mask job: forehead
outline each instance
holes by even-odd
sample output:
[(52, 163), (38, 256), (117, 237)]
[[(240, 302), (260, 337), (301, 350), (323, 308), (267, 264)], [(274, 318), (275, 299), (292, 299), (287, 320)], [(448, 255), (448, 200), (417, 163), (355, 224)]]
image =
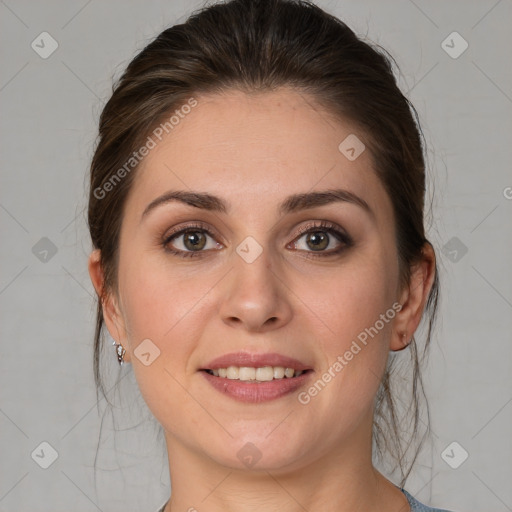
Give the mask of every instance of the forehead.
[(374, 171), (369, 150), (364, 149), (356, 159), (349, 159), (343, 151), (347, 140), (360, 151), (366, 137), (353, 124), (336, 119), (316, 103), (312, 97), (292, 89), (284, 88), (276, 91), (249, 94), (235, 90), (217, 94), (194, 96), (197, 106), (182, 111), (159, 137), (152, 136), (156, 144), (139, 166), (131, 195), (132, 209), (141, 212), (150, 201), (168, 189), (195, 190), (225, 197), (229, 203), (239, 207), (256, 208), (276, 204), (290, 194), (341, 187), (365, 198), (369, 202), (383, 202), (380, 206), (385, 207), (386, 198), (382, 198), (382, 188)]

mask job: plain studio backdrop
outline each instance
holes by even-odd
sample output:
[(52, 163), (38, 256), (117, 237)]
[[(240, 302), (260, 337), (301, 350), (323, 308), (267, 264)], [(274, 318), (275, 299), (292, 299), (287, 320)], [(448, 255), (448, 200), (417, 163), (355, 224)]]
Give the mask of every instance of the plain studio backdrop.
[[(91, 248), (85, 220), (87, 174), (94, 143), (99, 113), (111, 90), (111, 85), (132, 57), (164, 28), (185, 19), (201, 2), (180, 0), (120, 1), (55, 0), (49, 1), (7, 0), (0, 2), (0, 50), (1, 154), (0, 220), (2, 233), (0, 278), (1, 328), (0, 386), (0, 512), (155, 511), (169, 496), (167, 456), (150, 414), (138, 393), (129, 364), (121, 370), (122, 382), (108, 397), (118, 404), (115, 435), (111, 416), (105, 414), (100, 449), (94, 461), (106, 401), (97, 402), (92, 373), (94, 318), (93, 290), (87, 271), (87, 257)], [(432, 416), (432, 444), (426, 445), (405, 488), (423, 502), (462, 512), (504, 512), (512, 510), (512, 340), (512, 229), (512, 69), (510, 62), (512, 7), (511, 0), (451, 1), (391, 0), (393, 1), (317, 1), (318, 5), (345, 20), (354, 31), (389, 50), (400, 66), (399, 84), (419, 112), (428, 145), (429, 180), (436, 182), (432, 221), (428, 234), (437, 249), (442, 285), (442, 303), (425, 378)], [(119, 377), (112, 347), (106, 347), (112, 381)], [(207, 501), (195, 505), (199, 511), (207, 509)]]

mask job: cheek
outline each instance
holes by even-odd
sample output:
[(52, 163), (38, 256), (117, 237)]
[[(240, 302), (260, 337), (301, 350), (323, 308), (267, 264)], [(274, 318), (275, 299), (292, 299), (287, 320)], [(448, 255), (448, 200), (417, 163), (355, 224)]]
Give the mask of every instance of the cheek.
[(189, 369), (190, 357), (195, 347), (196, 340), (200, 339), (207, 314), (206, 309), (211, 307), (210, 301), (211, 292), (222, 275), (203, 272), (194, 276), (182, 267), (171, 267), (153, 259), (139, 260), (140, 264), (127, 266), (124, 273), (123, 290), (124, 297), (123, 308), (127, 327), (128, 341), (132, 352), (137, 350), (138, 345), (145, 339), (150, 339), (160, 352), (159, 363), (165, 362), (165, 366), (171, 369), (179, 367), (181, 373)]
[(129, 260), (122, 261), (119, 268), (120, 278), (120, 285), (122, 289), (124, 311), (127, 323), (130, 327), (129, 334), (136, 343), (136, 336), (154, 337), (156, 341), (161, 340), (168, 331), (172, 330), (174, 325), (191, 309), (198, 292), (187, 276), (187, 270), (179, 270), (166, 267), (164, 259), (156, 258), (152, 255), (141, 252), (140, 257), (135, 257)]
[[(323, 334), (316, 339), (322, 355), (322, 367), (319, 377), (332, 383), (331, 393), (324, 394), (326, 402), (334, 401), (333, 408), (347, 407), (357, 414), (357, 410), (370, 406), (370, 397), (376, 392), (387, 361), (392, 324), (396, 313), (394, 309), (397, 272), (392, 261), (388, 261), (376, 251), (372, 257), (363, 257), (345, 267), (341, 267), (329, 277), (321, 280), (321, 292), (319, 287), (298, 290), (296, 294), (309, 297), (304, 300), (322, 321), (318, 324)], [(331, 376), (324, 374), (330, 371)]]
[[(182, 386), (188, 387), (186, 372), (192, 372), (191, 363), (196, 341), (200, 338), (202, 326), (201, 319), (204, 315), (204, 304), (201, 300), (215, 281), (209, 284), (209, 279), (190, 278), (183, 271), (184, 277), (176, 278), (157, 269), (156, 265), (139, 265), (136, 272), (127, 269), (124, 282), (124, 308), (125, 320), (128, 330), (128, 340), (132, 355), (132, 367), (142, 396), (148, 407), (158, 421), (172, 431), (180, 431), (189, 420), (184, 419), (198, 417), (197, 404), (184, 393)], [(138, 355), (149, 351), (151, 363), (146, 366)], [(180, 410), (180, 415), (171, 413)]]
[[(357, 263), (343, 267), (327, 276), (303, 283), (300, 287), (294, 287), (298, 297), (304, 297), (304, 301), (322, 321), (326, 328), (326, 332), (344, 342), (355, 337), (367, 328), (374, 325), (377, 320), (391, 308), (396, 298), (396, 277), (392, 266), (386, 266), (378, 259), (366, 262), (361, 259)], [(384, 331), (389, 329), (389, 321), (386, 328), (380, 328)]]

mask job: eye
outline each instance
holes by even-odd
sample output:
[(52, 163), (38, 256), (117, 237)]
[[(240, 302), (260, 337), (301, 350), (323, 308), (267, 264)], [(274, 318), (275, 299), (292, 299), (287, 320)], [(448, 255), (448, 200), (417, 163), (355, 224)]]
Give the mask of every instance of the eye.
[[(327, 257), (336, 255), (353, 245), (353, 241), (346, 232), (331, 222), (325, 221), (316, 221), (299, 229), (300, 235), (286, 247), (308, 253), (308, 257)], [(162, 244), (166, 252), (182, 257), (200, 257), (213, 249), (219, 249), (224, 246), (215, 240), (215, 236), (205, 224), (200, 223), (179, 227), (164, 237)]]
[(222, 247), (222, 244), (215, 241), (212, 234), (208, 228), (201, 223), (197, 224), (189, 225), (166, 236), (163, 242), (164, 249), (173, 254), (184, 257), (194, 257), (205, 251)]
[(309, 252), (318, 253), (313, 256), (328, 256), (338, 254), (353, 244), (352, 239), (342, 230), (335, 225), (327, 221), (322, 221), (319, 223), (313, 223), (313, 225), (308, 225), (299, 229), (301, 235), (292, 242), (293, 249)]

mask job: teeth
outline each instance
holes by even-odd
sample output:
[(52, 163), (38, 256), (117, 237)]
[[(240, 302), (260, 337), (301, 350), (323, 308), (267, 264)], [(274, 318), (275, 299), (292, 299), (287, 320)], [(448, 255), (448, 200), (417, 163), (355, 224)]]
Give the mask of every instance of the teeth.
[(237, 367), (231, 366), (227, 368), (227, 378), (231, 380), (239, 379), (239, 368)]
[(285, 375), (285, 371), (284, 367), (274, 367), (273, 370), (273, 377), (276, 379), (282, 379)]
[(260, 381), (269, 381), (273, 380), (274, 376), (274, 371), (272, 367), (271, 366), (267, 366), (265, 367), (257, 368), (255, 371), (255, 380)]
[(252, 367), (240, 367), (238, 371), (238, 376), (239, 380), (246, 381), (251, 380), (255, 380), (256, 374), (256, 369)]
[(256, 381), (261, 382), (270, 381), (274, 379), (279, 379), (297, 377), (301, 375), (303, 371), (296, 370), (279, 366), (274, 367), (270, 366), (258, 367), (259, 368), (249, 367), (242, 367), (230, 366), (226, 368), (220, 368), (208, 371), (215, 376), (232, 380), (251, 381)]

